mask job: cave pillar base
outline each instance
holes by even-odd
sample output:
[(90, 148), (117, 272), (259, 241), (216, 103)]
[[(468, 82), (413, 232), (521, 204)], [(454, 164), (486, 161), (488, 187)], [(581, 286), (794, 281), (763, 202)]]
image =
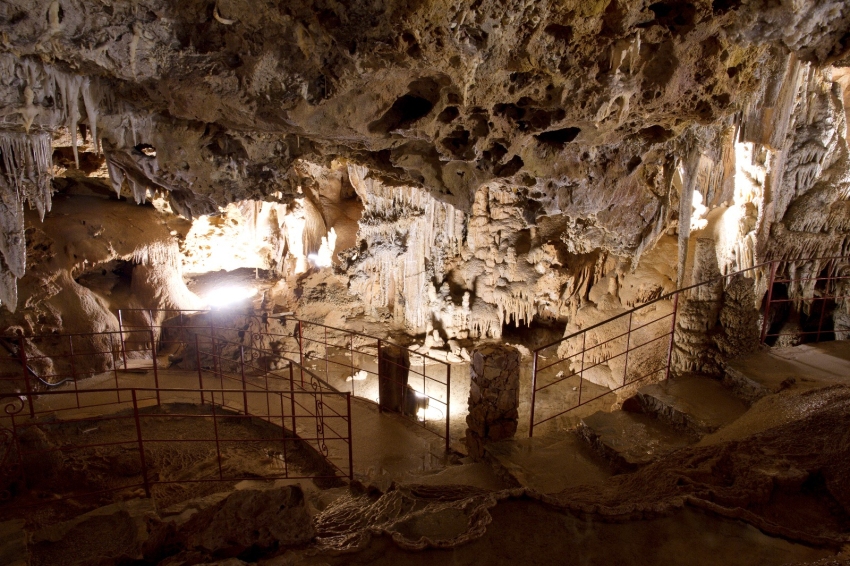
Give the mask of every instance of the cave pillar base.
[(472, 458), (481, 459), (484, 454), (485, 443), (511, 438), (515, 435), (518, 424), (520, 369), (520, 354), (515, 348), (503, 345), (488, 345), (474, 352), (472, 357), (470, 393), (468, 402), (469, 410), (467, 417), (466, 445)]

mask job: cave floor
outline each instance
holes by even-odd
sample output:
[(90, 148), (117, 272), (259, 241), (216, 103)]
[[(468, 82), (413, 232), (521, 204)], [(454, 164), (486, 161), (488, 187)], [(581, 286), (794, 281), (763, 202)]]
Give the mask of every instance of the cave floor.
[[(394, 482), (436, 484), (464, 484), (489, 489), (518, 485), (543, 493), (553, 493), (576, 485), (601, 483), (613, 472), (610, 462), (593, 450), (570, 429), (592, 417), (610, 410), (616, 396), (607, 396), (554, 421), (532, 438), (526, 438), (529, 398), (521, 394), (520, 425), (516, 438), (491, 445), (487, 450), (490, 465), (473, 463), (462, 457), (465, 405), (469, 384), (469, 364), (453, 364), (451, 395), (453, 406), (451, 432), (453, 455), (445, 454), (443, 439), (415, 423), (391, 414), (381, 413), (368, 396), (377, 393), (375, 384), (345, 380), (352, 371), (340, 364), (332, 367), (327, 380), (339, 388), (350, 388), (367, 398), (352, 397), (354, 462), (354, 478), (384, 491)], [(803, 390), (822, 387), (845, 381), (850, 374), (850, 349), (845, 341), (763, 350), (727, 364), (731, 380), (743, 380), (761, 396), (789, 388)], [(110, 387), (155, 387), (155, 376), (147, 360), (128, 360), (129, 371), (108, 372), (79, 383), (80, 390)], [(701, 445), (731, 438), (746, 436), (769, 425), (781, 411), (772, 409), (767, 413), (745, 414), (727, 426), (702, 438)], [(163, 367), (158, 370), (159, 387), (195, 389), (199, 385), (197, 372)], [(329, 443), (329, 458), (343, 469), (348, 459), (347, 445)], [(169, 392), (161, 402), (198, 402), (197, 394), (186, 392)], [(83, 418), (102, 414), (103, 408), (94, 407), (64, 414)], [(233, 387), (205, 374), (203, 386), (209, 389)], [(261, 378), (247, 376), (248, 389), (258, 391), (269, 384)], [(225, 405), (237, 407), (242, 403), (241, 394), (225, 393)], [(250, 411), (262, 412), (261, 399), (249, 396)], [(530, 368), (522, 364), (522, 385), (530, 382)], [(430, 422), (430, 429), (444, 431), (445, 421)], [(43, 398), (40, 402), (61, 409), (54, 398)], [(114, 394), (102, 393), (104, 403), (114, 401)], [(141, 405), (153, 404), (154, 400), (144, 400)], [(70, 384), (56, 390), (70, 390)]]
[[(266, 566), (304, 564), (547, 564), (551, 563), (616, 564), (781, 564), (815, 561), (834, 556), (837, 548), (794, 542), (737, 519), (734, 513), (723, 516), (686, 504), (662, 504), (668, 478), (689, 477), (688, 466), (700, 467), (699, 483), (712, 486), (711, 474), (724, 474), (728, 463), (702, 469), (699, 460), (740, 457), (743, 468), (729, 473), (742, 478), (744, 468), (771, 475), (772, 465), (750, 463), (751, 458), (774, 460), (786, 450), (781, 440), (795, 436), (783, 428), (804, 426), (804, 420), (834, 405), (830, 418), (842, 419), (840, 405), (850, 382), (850, 350), (846, 341), (786, 349), (762, 351), (730, 364), (732, 376), (747, 375), (749, 390), (763, 395), (742, 414), (732, 414), (731, 421), (679, 451), (665, 455), (634, 474), (615, 474), (615, 468), (574, 432), (556, 428), (532, 439), (521, 436), (488, 446), (489, 464), (445, 454), (443, 439), (398, 416), (379, 412), (376, 403), (356, 398), (352, 401), (355, 483), (381, 495), (378, 503), (416, 485), (430, 494), (417, 505), (439, 506), (460, 485), (472, 490), (463, 501), (477, 500), (482, 493), (503, 494), (485, 505), (489, 519), (481, 535), (473, 535), (472, 515), (449, 509), (402, 517), (372, 532), (362, 543), (344, 553), (321, 546), (287, 551), (259, 562)], [(792, 515), (814, 509), (809, 523), (813, 532), (844, 533), (843, 516), (825, 514), (817, 501), (834, 501), (820, 490), (809, 494), (775, 495), (761, 503), (747, 488), (735, 495), (743, 506), (774, 521), (800, 528)], [(138, 366), (130, 371), (101, 374), (78, 385), (80, 391), (117, 386), (142, 388), (154, 386), (154, 372)], [(309, 480), (278, 480), (275, 485), (301, 483), (316, 513), (330, 513), (350, 496), (347, 487), (324, 489)], [(198, 372), (172, 369), (158, 369), (159, 387), (198, 389)], [(637, 501), (644, 497), (648, 503), (630, 504), (625, 509), (646, 508), (643, 512), (617, 510), (606, 498), (638, 481), (647, 491), (627, 489)], [(448, 540), (455, 536), (469, 537), (447, 549), (430, 545), (416, 552), (395, 543), (394, 538)], [(164, 392), (160, 403), (199, 403), (198, 393)], [(104, 414), (103, 406), (57, 413), (65, 418)], [(241, 390), (223, 393), (222, 403), (237, 409), (243, 402)], [(247, 390), (258, 392), (269, 385), (263, 378), (246, 376)], [(330, 459), (337, 462), (347, 461), (347, 448), (330, 446)], [(235, 387), (205, 375), (203, 386), (207, 389)], [(40, 396), (42, 408), (64, 409), (50, 396)], [(103, 403), (114, 401), (114, 392), (85, 393), (102, 397)], [(259, 415), (264, 409), (249, 397), (249, 410)], [(711, 496), (694, 492), (687, 501), (711, 500)], [(817, 434), (829, 435), (837, 427), (829, 425)], [(640, 388), (658, 396), (657, 385)], [(800, 469), (819, 468), (800, 460)], [(120, 398), (124, 405), (108, 411), (126, 409), (129, 399)], [(728, 451), (729, 442), (742, 446), (736, 451)], [(455, 370), (462, 385), (463, 365)], [(722, 482), (707, 491), (727, 489)], [(141, 406), (155, 405), (156, 400), (146, 399)], [(728, 378), (726, 384), (735, 387), (740, 382)], [(569, 418), (592, 422), (586, 415)], [(464, 519), (456, 526), (453, 513)], [(364, 517), (372, 510), (364, 505)], [(508, 489), (519, 484), (525, 489)]]
[(850, 373), (850, 341), (831, 341), (787, 347), (776, 347), (761, 350), (749, 355), (727, 362), (726, 366), (728, 379), (741, 381), (736, 385), (750, 390), (751, 394), (760, 397), (793, 386), (803, 389), (816, 388), (838, 383), (846, 383)]
[[(506, 486), (488, 465), (471, 465), (457, 466), (447, 475), (440, 474), (449, 464), (443, 439), (413, 422), (393, 414), (380, 412), (376, 403), (352, 396), (352, 443), (354, 455), (354, 478), (365, 484), (385, 489), (394, 482), (461, 483), (489, 489), (498, 489)], [(79, 391), (113, 388), (154, 388), (156, 379), (161, 389), (184, 389), (196, 391), (162, 391), (160, 403), (200, 403), (198, 372), (161, 367), (155, 376), (152, 370), (143, 368), (143, 362), (127, 363), (130, 371), (107, 372), (79, 382), (77, 386)], [(90, 405), (111, 405), (74, 408), (75, 397), (42, 396), (37, 400), (38, 410), (59, 411), (62, 419), (92, 417), (132, 407), (130, 392), (122, 392), (117, 400), (115, 391), (84, 393), (84, 403)], [(235, 389), (231, 392), (216, 393), (216, 400), (231, 408), (241, 409), (243, 404), (241, 389), (237, 392), (234, 385), (204, 374), (202, 386), (206, 389)], [(348, 464), (348, 446), (340, 442), (328, 442), (329, 459), (344, 470)], [(268, 386), (271, 390), (288, 388), (288, 381), (278, 384), (260, 377), (246, 376), (247, 390), (259, 392)], [(266, 412), (265, 396), (248, 394), (249, 411), (256, 415)], [(297, 433), (307, 436), (315, 433), (303, 419), (298, 421)], [(150, 392), (145, 392), (138, 406), (143, 407), (157, 404)], [(58, 386), (54, 391), (73, 391), (73, 383)], [(456, 455), (451, 463), (459, 464)], [(436, 424), (444, 428), (444, 421)], [(120, 399), (121, 405), (113, 404)], [(210, 392), (204, 399), (209, 400)]]

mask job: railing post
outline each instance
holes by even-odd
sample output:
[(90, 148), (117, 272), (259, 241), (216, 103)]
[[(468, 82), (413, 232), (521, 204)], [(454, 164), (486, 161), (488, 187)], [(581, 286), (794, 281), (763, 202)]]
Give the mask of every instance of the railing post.
[(668, 346), (668, 351), (665, 376), (665, 380), (669, 379), (671, 371), (672, 359), (672, 354), (674, 346), (674, 342), (676, 325), (679, 298), (679, 294), (677, 291), (674, 298), (672, 318), (670, 338)]
[[(216, 355), (216, 345), (215, 336), (211, 334), (211, 354), (213, 365), (213, 374), (217, 380), (218, 379), (222, 381), (221, 385), (223, 386), (223, 381), (222, 376), (220, 370), (220, 359)], [(214, 393), (213, 398), (214, 400)]]
[(450, 409), (451, 387), (451, 364), (447, 363), (446, 369), (447, 373), (447, 383), (446, 406), (446, 442), (445, 442), (447, 454), (450, 450)]
[(302, 321), (297, 321), (297, 326), (299, 345), (300, 376), (301, 380), (301, 386), (304, 387), (304, 362), (303, 339), (303, 328)]
[(74, 358), (75, 356), (73, 346), (73, 335), (68, 336), (69, 342), (69, 358), (71, 369), (71, 374), (72, 380), (75, 384), (76, 389), (76, 383), (77, 379), (76, 378), (75, 363)]
[(325, 379), (330, 381), (329, 368), (329, 360), (328, 343), (327, 326), (324, 326), (324, 340), (325, 362), (326, 368)]
[(529, 438), (533, 438), (536, 394), (537, 388), (537, 372), (539, 351), (535, 350), (533, 354), (532, 371), (532, 394), (530, 410)]
[(73, 381), (75, 393), (75, 397), (77, 405), (77, 409), (81, 407), (78, 389), (78, 385), (76, 377), (74, 357), (73, 344), (73, 335), (69, 335), (69, 349), (72, 381)]
[(280, 406), (281, 418), (281, 427), (283, 448), (284, 468), (284, 474), (288, 479), (288, 463), (287, 444), (287, 440), (285, 428), (285, 418), (283, 402), (283, 395), (279, 393)]
[(348, 436), (349, 480), (353, 480), (353, 441), (352, 426), (351, 403), (351, 394), (346, 393), (348, 425)]
[(124, 367), (124, 371), (128, 371), (127, 370), (126, 345), (123, 330), (123, 314), (121, 309), (119, 309), (118, 313), (119, 331), (119, 335), (121, 343), (121, 349)]
[[(426, 365), (426, 355), (421, 356), (423, 366), (422, 371), (423, 386), (422, 390), (422, 394), (427, 397), (427, 379), (426, 372), (427, 374)], [(427, 420), (427, 415), (423, 420)]]
[[(212, 311), (209, 311), (209, 322), (211, 345), (211, 353), (213, 364), (213, 374), (219, 378), (220, 378), (219, 371), (219, 366), (220, 360), (216, 357), (215, 350), (215, 329), (213, 321)], [(214, 392), (212, 395), (213, 403), (214, 401)], [(223, 386), (223, 379), (222, 381), (222, 388)]]
[(244, 414), (247, 415), (249, 414), (248, 409), (248, 405), (247, 388), (245, 375), (244, 358), (244, 346), (240, 346), (240, 356), (241, 376), (243, 392), (243, 398)]
[(292, 423), (292, 431), (293, 435), (297, 435), (296, 426), (296, 408), (295, 404), (294, 375), (292, 361), (290, 361), (289, 364), (290, 386), (291, 417)]
[(587, 332), (583, 332), (582, 336), (583, 336), (582, 346), (581, 363), (580, 370), (579, 374), (580, 378), (578, 389), (578, 396), (576, 408), (581, 405), (581, 401), (583, 385), (583, 374), (585, 358), (586, 350), (586, 342)]
[(377, 357), (378, 379), (379, 388), (378, 409), (379, 413), (383, 412), (382, 409), (382, 405), (380, 397), (380, 393), (383, 381), (382, 368), (382, 361), (381, 357), (382, 351), (382, 342), (379, 337), (377, 340)]
[(161, 404), (159, 384), (158, 377), (158, 367), (157, 354), (156, 343), (154, 339), (154, 332), (152, 327), (150, 331), (151, 339), (151, 350), (153, 363), (154, 379), (156, 391), (157, 406)]
[(629, 314), (628, 330), (626, 335), (627, 339), (626, 346), (624, 364), (624, 369), (623, 386), (626, 386), (627, 376), (628, 362), (630, 343), (630, 335), (631, 331), (633, 314), (634, 310), (631, 310)]
[(350, 348), (349, 352), (350, 356), (350, 364), (351, 388), (351, 392), (353, 396), (355, 393), (355, 377), (353, 369), (354, 368), (353, 351), (353, 339), (354, 333), (349, 333), (350, 341)]
[(133, 411), (139, 449), (140, 459), (145, 492), (147, 497), (151, 497), (150, 485), (146, 467), (146, 462), (143, 443), (143, 437), (140, 424), (140, 420), (138, 408), (136, 389), (135, 388), (131, 390), (133, 406)]
[[(116, 389), (119, 388), (118, 369), (117, 370), (118, 365), (115, 354), (115, 346), (114, 342), (113, 333), (109, 333), (110, 343), (110, 353), (112, 354), (113, 370), (116, 385)], [(120, 401), (120, 394), (119, 396), (119, 403)]]
[(323, 393), (321, 388), (313, 390), (312, 394), (314, 399), (316, 431), (316, 443), (320, 453), (323, 452), (321, 448), (324, 443), (325, 434), (324, 433), (324, 426)]
[(778, 261), (774, 260), (771, 264), (770, 271), (770, 276), (768, 284), (767, 297), (762, 324), (762, 329), (760, 343), (764, 345), (769, 327), (769, 319), (768, 317), (772, 300), (772, 292), (778, 266)]
[(113, 370), (115, 382), (116, 390), (116, 394), (117, 402), (121, 404), (120, 392), (120, 388), (118, 375), (117, 362), (115, 354), (115, 348), (113, 336), (113, 333), (109, 332), (110, 346), (110, 350), (111, 358), (113, 365)]
[(213, 399), (211, 403), (212, 416), (214, 428), (214, 433), (216, 446), (217, 464), (218, 462), (219, 476), (221, 481), (223, 477), (220, 447), (219, 436), (217, 426), (217, 421), (215, 407), (214, 391), (213, 394)]
[(29, 369), (26, 352), (26, 342), (24, 336), (19, 336), (18, 349), (19, 356), (24, 378), (31, 418), (35, 416), (33, 401), (33, 396), (32, 385), (30, 380)]
[(204, 403), (203, 382), (202, 375), (201, 359), (199, 345), (199, 334), (195, 332), (195, 337), (196, 359), (198, 374), (199, 384), (199, 388), (201, 401), (201, 405), (205, 404)]

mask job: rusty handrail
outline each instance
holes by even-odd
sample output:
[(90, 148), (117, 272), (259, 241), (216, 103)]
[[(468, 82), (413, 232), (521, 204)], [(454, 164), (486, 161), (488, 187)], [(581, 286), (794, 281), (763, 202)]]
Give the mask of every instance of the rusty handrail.
[[(819, 341), (821, 335), (826, 301), (846, 298), (842, 296), (830, 296), (795, 299), (772, 299), (773, 283), (801, 281), (831, 281), (848, 279), (848, 276), (809, 277), (793, 279), (776, 279), (778, 266), (784, 263), (824, 261), (831, 262), (838, 260), (848, 261), (850, 255), (803, 258), (794, 260), (774, 259), (741, 270), (716, 277), (678, 289), (544, 345), (533, 350), (532, 373), (532, 396), (530, 414), (529, 437), (533, 436), (535, 427), (599, 398), (619, 390), (628, 385), (648, 378), (652, 375), (664, 371), (665, 379), (669, 378), (675, 339), (676, 320), (678, 312), (679, 295), (697, 288), (722, 283), (734, 277), (752, 272), (770, 266), (769, 278), (760, 339), (762, 344), (767, 337), (780, 336), (768, 333), (770, 307), (773, 303), (799, 301), (821, 301), (825, 304), (821, 309), (818, 331), (798, 333), (816, 335)], [(579, 375), (578, 402), (565, 410), (535, 422), (535, 413), (537, 402), (537, 392)], [(591, 399), (582, 401), (582, 389), (584, 372), (620, 356), (625, 356), (623, 375), (623, 384)], [(628, 353), (669, 335), (669, 341), (666, 362), (657, 369), (649, 372), (637, 379), (628, 381)], [(557, 381), (538, 387), (538, 375), (542, 371), (575, 358), (581, 354), (581, 369), (566, 376), (557, 377)], [(628, 316), (629, 330), (603, 342), (587, 347), (586, 340), (588, 333), (605, 325), (624, 319)], [(584, 356), (585, 352), (623, 338), (627, 341), (625, 350), (591, 366), (585, 367)], [(633, 314), (654, 304), (673, 299), (673, 311), (635, 328), (630, 327)], [(582, 336), (582, 346), (577, 352), (541, 367), (539, 361), (541, 352)], [(631, 337), (637, 330), (671, 317), (671, 329), (648, 341), (636, 346), (630, 346)]]
[[(198, 330), (211, 335), (218, 330), (222, 330), (251, 333), (252, 338), (273, 337), (293, 339), (297, 341), (298, 351), (284, 352), (269, 352), (289, 361), (294, 361), (301, 372), (306, 371), (305, 361), (310, 357), (306, 347), (312, 343), (325, 348), (324, 358), (314, 358), (325, 362), (325, 372), (329, 375), (330, 365), (351, 369), (353, 374), (355, 370), (361, 370), (380, 378), (380, 362), (382, 348), (388, 345), (394, 346), (422, 359), (421, 371), (412, 364), (407, 371), (426, 382), (431, 382), (445, 389), (445, 400), (429, 394), (424, 384), (422, 394), (439, 405), (445, 405), (445, 432), (438, 432), (428, 427), (428, 420), (420, 421), (415, 416), (403, 415), (427, 430), (445, 439), (445, 450), (450, 451), (451, 422), (451, 364), (429, 355), (378, 337), (355, 331), (297, 318), (288, 315), (277, 318), (273, 315), (244, 312), (235, 313), (240, 317), (262, 325), (274, 318), (285, 326), (289, 323), (297, 325), (291, 334), (265, 332), (260, 329), (227, 327), (217, 326), (212, 316), (207, 324), (167, 326), (164, 322), (174, 320), (177, 316), (171, 317), (159, 325), (153, 325), (154, 313), (161, 312), (174, 313), (207, 314), (216, 313), (216, 310), (168, 309), (125, 309), (119, 312), (119, 324), (123, 324), (123, 312), (132, 310), (149, 314), (150, 325), (121, 327), (136, 330), (157, 329), (161, 334), (167, 330)], [(343, 341), (348, 341), (348, 350), (352, 355), (356, 352), (362, 355), (373, 356), (353, 347), (354, 336), (374, 343), (377, 350), (378, 372), (356, 366), (352, 363), (344, 364), (330, 359), (326, 352), (329, 347), (342, 348), (328, 341), (328, 331), (342, 335)], [(426, 360), (432, 365), (439, 365), (445, 372), (445, 381), (437, 378), (426, 370)], [(306, 336), (306, 329), (313, 327), (324, 331), (323, 339)], [(354, 381), (352, 379), (352, 393), (356, 393)], [(373, 403), (372, 399), (360, 396), (360, 398)], [(297, 355), (297, 360), (284, 354)]]
[[(114, 388), (94, 388), (80, 391), (51, 391), (26, 395), (45, 399), (58, 398), (78, 393), (97, 396), (115, 394), (118, 401), (115, 405), (133, 407), (130, 414), (115, 413), (64, 419), (63, 423), (92, 423), (121, 420), (133, 420), (133, 437), (114, 439), (107, 442), (86, 442), (83, 437), (71, 444), (48, 448), (28, 449), (19, 442), (20, 435), (29, 428), (44, 424), (37, 420), (22, 418), (21, 414), (28, 401), (21, 395), (0, 395), (0, 418), (11, 422), (10, 428), (0, 426), (0, 432), (11, 439), (11, 451), (5, 455), (0, 467), (0, 479), (14, 481), (10, 474), (25, 474), (27, 469), (24, 463), (28, 457), (39, 457), (52, 452), (66, 452), (112, 446), (136, 445), (139, 454), (141, 483), (132, 483), (94, 492), (74, 492), (62, 498), (84, 497), (103, 492), (141, 488), (150, 496), (152, 485), (207, 482), (212, 481), (235, 481), (258, 478), (253, 474), (224, 474), (221, 467), (222, 455), (221, 444), (236, 442), (256, 442), (281, 443), (285, 455), (288, 442), (320, 442), (319, 453), (335, 472), (331, 475), (304, 475), (299, 472), (290, 472), (288, 457), (283, 458), (283, 474), (275, 473), (264, 475), (262, 479), (332, 478), (339, 472), (353, 479), (351, 430), (350, 394), (346, 392), (326, 392), (322, 394), (339, 397), (347, 408), (344, 413), (335, 417), (347, 423), (347, 434), (340, 435), (330, 427), (322, 427), (320, 436), (312, 437), (297, 433), (296, 419), (314, 419), (313, 415), (297, 415), (294, 410), (287, 416), (283, 401), (284, 397), (311, 396), (314, 392), (298, 390), (280, 391), (242, 389), (243, 395), (270, 395), (279, 397), (280, 414), (269, 409), (266, 413), (254, 411), (223, 415), (216, 413), (216, 403), (211, 406), (214, 437), (199, 438), (182, 436), (146, 438), (141, 424), (141, 420), (165, 417), (194, 418), (208, 420), (210, 415), (181, 412), (141, 413), (140, 401), (152, 401), (162, 394), (180, 393), (222, 395), (222, 407), (229, 408), (223, 396), (236, 390), (217, 388), (196, 389), (188, 388), (118, 387)], [(219, 470), (218, 479), (203, 478), (164, 480), (153, 477), (145, 456), (145, 446), (160, 443), (215, 443)], [(252, 419), (257, 418), (273, 423), (279, 422), (284, 432), (280, 438), (251, 435), (247, 437), (234, 438), (220, 434), (217, 424), (222, 418)], [(347, 443), (348, 472), (329, 459), (324, 444), (330, 440)], [(49, 406), (35, 414), (55, 413), (57, 408)], [(284, 425), (291, 418), (293, 427), (291, 434), (287, 434)], [(11, 497), (11, 493), (1, 493), (0, 501)], [(325, 429), (332, 431), (336, 436), (325, 435)], [(125, 400), (121, 401), (121, 392), (125, 393)], [(88, 407), (102, 405), (84, 405)]]

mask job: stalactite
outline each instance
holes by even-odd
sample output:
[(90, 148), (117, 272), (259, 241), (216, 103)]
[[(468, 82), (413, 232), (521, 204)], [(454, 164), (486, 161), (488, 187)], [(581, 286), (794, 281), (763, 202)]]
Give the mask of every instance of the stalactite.
[[(51, 206), (50, 170), (51, 162), (50, 137), (48, 133), (29, 134), (0, 132), (0, 153), (2, 153), (3, 173), (0, 179), (0, 253), (8, 270), (15, 279), (24, 276), (26, 265), (26, 249), (24, 233), (24, 221), (23, 204), (26, 200), (30, 206), (37, 209), (42, 219)], [(7, 307), (14, 308), (14, 304), (11, 300), (10, 282), (8, 277), (4, 277), (4, 284)]]
[[(365, 207), (360, 223), (359, 236), (370, 243), (370, 255), (362, 261), (360, 269), (367, 279), (354, 285), (361, 285), (365, 301), (382, 307), (392, 307), (397, 317), (416, 331), (423, 331), (431, 320), (431, 307), (428, 302), (426, 290), (430, 278), (441, 280), (445, 275), (445, 263), (447, 259), (459, 253), (463, 238), (463, 214), (450, 205), (436, 200), (427, 191), (414, 187), (390, 187), (368, 177), (368, 171), (365, 167), (349, 165), (349, 177)], [(368, 282), (377, 280), (376, 289)]]
[(61, 94), (62, 98), (67, 127), (71, 136), (72, 148), (76, 165), (79, 169), (79, 158), (77, 144), (77, 137), (78, 123), (81, 117), (79, 110), (79, 106), (80, 92), (83, 85), (83, 77), (79, 75), (71, 75), (63, 73), (54, 73), (54, 78)]
[(100, 145), (98, 133), (98, 119), (100, 112), (99, 108), (100, 100), (100, 94), (98, 86), (92, 82), (90, 78), (84, 78), (81, 89), (89, 126), (91, 130), (92, 142), (96, 153), (100, 154)]
[(0, 305), (5, 306), (12, 312), (15, 312), (17, 304), (17, 279), (11, 270), (7, 269), (4, 261), (0, 257)]
[(135, 249), (133, 259), (134, 263), (149, 266), (168, 266), (176, 270), (181, 270), (182, 261), (179, 249), (175, 240), (168, 240), (170, 241), (157, 242), (147, 246)]

